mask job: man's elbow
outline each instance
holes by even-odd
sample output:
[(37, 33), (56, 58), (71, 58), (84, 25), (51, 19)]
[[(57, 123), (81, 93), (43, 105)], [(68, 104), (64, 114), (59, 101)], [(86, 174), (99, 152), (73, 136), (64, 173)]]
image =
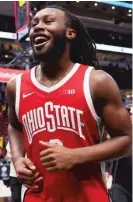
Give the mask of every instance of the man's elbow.
[(125, 140), (125, 147), (126, 151), (125, 152), (125, 156), (128, 156), (132, 154), (132, 135), (128, 136), (126, 136), (127, 140), (126, 142)]

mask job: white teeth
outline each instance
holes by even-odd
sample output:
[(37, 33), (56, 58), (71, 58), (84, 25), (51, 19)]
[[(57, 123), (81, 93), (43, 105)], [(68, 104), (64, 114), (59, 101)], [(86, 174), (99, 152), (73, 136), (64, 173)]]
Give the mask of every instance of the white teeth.
[(42, 36), (39, 36), (35, 38), (35, 42), (38, 42), (38, 40), (42, 40), (47, 41), (47, 38), (46, 38)]

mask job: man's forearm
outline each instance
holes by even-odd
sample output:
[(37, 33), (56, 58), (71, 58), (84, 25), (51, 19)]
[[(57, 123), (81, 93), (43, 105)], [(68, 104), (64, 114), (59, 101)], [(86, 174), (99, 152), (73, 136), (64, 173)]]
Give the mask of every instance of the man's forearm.
[(77, 164), (79, 164), (94, 161), (102, 161), (114, 159), (126, 156), (130, 154), (131, 154), (132, 149), (131, 148), (131, 139), (127, 136), (121, 136), (123, 137), (119, 137), (113, 138), (102, 143), (97, 144), (97, 145), (81, 148), (79, 148), (75, 149), (76, 163)]
[(24, 140), (23, 133), (17, 129), (13, 127), (9, 124), (8, 127), (8, 134), (11, 150), (12, 160), (15, 166), (15, 162), (21, 157), (24, 157), (25, 153), (24, 144)]

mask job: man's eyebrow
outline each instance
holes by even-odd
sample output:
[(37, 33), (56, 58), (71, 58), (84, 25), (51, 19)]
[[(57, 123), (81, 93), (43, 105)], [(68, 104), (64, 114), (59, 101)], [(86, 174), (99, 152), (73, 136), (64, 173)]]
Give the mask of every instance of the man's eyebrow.
[(38, 21), (38, 17), (34, 17), (31, 22), (31, 23), (35, 21)]
[[(51, 17), (55, 17), (55, 15), (51, 14), (47, 14), (42, 16), (44, 18)], [(37, 17), (35, 17), (31, 20), (35, 20), (36, 21), (40, 19)]]
[[(56, 17), (52, 14), (49, 14), (41, 16), (44, 18), (53, 17), (55, 18)], [(31, 24), (34, 22), (38, 21), (40, 19), (38, 17), (34, 17), (31, 22)]]

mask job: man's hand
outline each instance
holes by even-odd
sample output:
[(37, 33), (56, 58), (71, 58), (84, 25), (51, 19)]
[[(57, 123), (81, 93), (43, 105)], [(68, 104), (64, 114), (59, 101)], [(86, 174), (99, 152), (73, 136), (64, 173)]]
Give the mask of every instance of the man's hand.
[(40, 181), (44, 178), (39, 176), (39, 172), (36, 172), (36, 168), (30, 159), (26, 158), (19, 158), (15, 164), (15, 166), (17, 174), (18, 179), (28, 188), (32, 188), (37, 189), (39, 188), (39, 185)]
[(40, 152), (40, 159), (42, 163), (43, 166), (46, 167), (47, 171), (53, 171), (68, 170), (72, 168), (75, 164), (75, 156), (73, 150), (74, 149), (71, 149), (61, 146), (57, 144), (45, 143), (47, 142), (40, 141), (39, 143), (43, 146), (44, 146), (45, 149)]

